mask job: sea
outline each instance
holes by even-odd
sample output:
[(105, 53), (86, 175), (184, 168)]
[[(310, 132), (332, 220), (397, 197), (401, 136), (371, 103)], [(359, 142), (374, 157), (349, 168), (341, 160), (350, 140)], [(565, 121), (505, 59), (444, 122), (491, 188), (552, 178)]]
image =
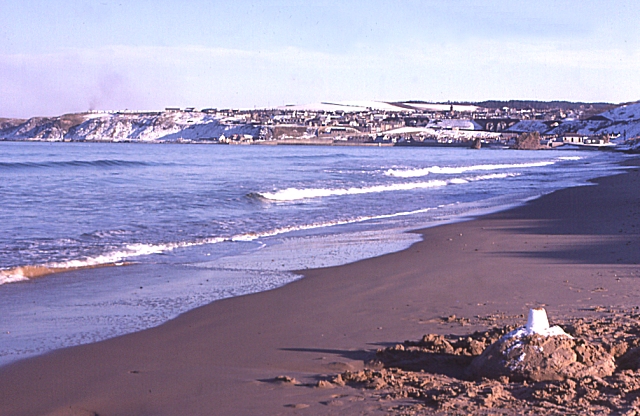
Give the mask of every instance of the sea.
[(616, 152), (565, 150), (529, 151), (435, 147), (263, 146), (114, 143), (0, 142), (0, 365), (65, 347), (88, 343), (156, 326), (186, 311), (220, 299), (273, 289), (300, 278), (304, 269), (338, 265), (402, 250), (421, 239), (413, 230), (461, 220), (511, 207), (561, 188), (588, 184), (589, 179), (613, 174), (624, 169), (616, 164), (626, 156)]

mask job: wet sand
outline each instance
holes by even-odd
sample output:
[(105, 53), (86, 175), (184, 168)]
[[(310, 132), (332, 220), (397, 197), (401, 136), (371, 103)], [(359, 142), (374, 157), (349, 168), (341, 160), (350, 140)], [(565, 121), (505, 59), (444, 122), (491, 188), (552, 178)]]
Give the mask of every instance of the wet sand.
[(465, 334), (500, 324), (522, 322), (530, 306), (546, 306), (551, 321), (595, 317), (609, 307), (628, 309), (638, 304), (640, 289), (640, 163), (635, 159), (629, 173), (595, 180), (596, 185), (560, 190), (514, 209), (469, 221), (420, 230), (424, 240), (403, 251), (343, 266), (305, 271), (305, 278), (271, 291), (218, 301), (189, 312), (158, 327), (93, 344), (65, 349), (0, 368), (0, 415), (126, 415), (386, 414), (388, 409), (410, 401), (383, 399), (369, 390), (323, 382), (347, 370), (360, 371), (379, 349), (427, 334)]

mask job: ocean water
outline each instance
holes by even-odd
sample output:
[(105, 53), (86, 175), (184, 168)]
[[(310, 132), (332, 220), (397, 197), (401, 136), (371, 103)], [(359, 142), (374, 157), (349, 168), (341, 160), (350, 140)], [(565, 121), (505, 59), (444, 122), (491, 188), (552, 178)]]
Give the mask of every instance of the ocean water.
[(0, 364), (63, 347), (94, 341), (157, 325), (187, 310), (221, 298), (272, 289), (300, 277), (291, 271), (340, 264), (404, 249), (419, 239), (407, 231), (513, 205), (560, 188), (578, 185), (621, 168), (615, 164), (624, 155), (593, 151), (554, 151), (472, 150), (459, 148), (172, 145), (0, 142)]

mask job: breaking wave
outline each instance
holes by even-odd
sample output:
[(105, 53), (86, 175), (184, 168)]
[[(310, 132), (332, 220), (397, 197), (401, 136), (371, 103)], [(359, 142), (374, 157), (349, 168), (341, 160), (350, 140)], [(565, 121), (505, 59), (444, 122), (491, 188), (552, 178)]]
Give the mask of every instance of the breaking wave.
[(161, 244), (129, 244), (125, 249), (79, 260), (73, 260), (37, 265), (27, 265), (4, 270), (0, 270), (0, 285), (28, 280), (52, 274), (85, 269), (128, 265), (136, 257), (148, 255), (165, 253), (175, 249), (226, 242), (248, 242), (268, 237), (294, 232), (352, 224), (368, 221), (414, 215), (428, 212), (438, 208), (425, 208), (416, 210), (368, 216), (361, 216), (348, 219), (314, 223), (276, 228), (262, 232), (248, 232), (229, 237), (212, 237), (189, 242), (185, 242)]
[(580, 160), (584, 158), (580, 156), (579, 156), (563, 156), (565, 157), (560, 157), (557, 159), (562, 160), (573, 160), (571, 161)]
[(519, 175), (514, 173), (505, 173), (503, 174), (493, 174), (464, 178), (457, 178), (449, 180), (434, 180), (423, 182), (413, 182), (383, 185), (377, 185), (368, 187), (336, 188), (332, 189), (324, 188), (309, 188), (305, 189), (293, 188), (289, 188), (274, 192), (253, 193), (249, 195), (258, 195), (264, 199), (283, 202), (326, 197), (331, 196), (336, 196), (366, 194), (394, 191), (404, 191), (418, 189), (424, 189), (442, 187), (451, 184), (461, 184), (481, 180), (500, 179)]
[(454, 167), (456, 166), (447, 167), (433, 166), (425, 168), (405, 169), (390, 169), (385, 172), (385, 175), (402, 178), (422, 177), (431, 174), (459, 174), (467, 172), (500, 170), (516, 168), (545, 167), (557, 163), (556, 161), (541, 161), (539, 162), (522, 163), (512, 164), (489, 164)]
[(84, 269), (111, 266), (123, 265), (137, 257), (163, 253), (179, 248), (216, 243), (225, 240), (222, 238), (210, 238), (192, 242), (187, 242), (160, 244), (144, 244), (140, 243), (128, 245), (122, 249), (96, 256), (59, 262), (55, 262), (38, 265), (32, 265), (22, 266), (4, 270), (0, 270), (0, 285), (10, 283), (27, 280), (51, 274)]

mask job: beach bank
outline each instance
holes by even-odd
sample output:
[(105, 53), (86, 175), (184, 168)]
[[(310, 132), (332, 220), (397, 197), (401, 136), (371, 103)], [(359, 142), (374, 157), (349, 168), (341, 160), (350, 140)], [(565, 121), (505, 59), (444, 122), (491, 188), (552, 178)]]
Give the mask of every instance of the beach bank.
[[(158, 327), (93, 344), (65, 349), (0, 368), (0, 415), (52, 414), (56, 415), (293, 414), (351, 414), (385, 412), (387, 404), (371, 398), (367, 392), (350, 387), (313, 387), (323, 376), (363, 367), (376, 349), (431, 333), (466, 332), (492, 323), (472, 317), (508, 316), (516, 321), (532, 306), (546, 306), (551, 319), (594, 314), (599, 306), (629, 307), (638, 303), (640, 268), (640, 175), (637, 158), (628, 173), (595, 180), (596, 186), (584, 186), (558, 191), (513, 209), (468, 221), (421, 230), (423, 241), (404, 251), (337, 267), (304, 271), (305, 278), (275, 290), (218, 301), (186, 313)], [(301, 385), (273, 382), (280, 374), (296, 378)], [(472, 326), (459, 326), (467, 318)]]

